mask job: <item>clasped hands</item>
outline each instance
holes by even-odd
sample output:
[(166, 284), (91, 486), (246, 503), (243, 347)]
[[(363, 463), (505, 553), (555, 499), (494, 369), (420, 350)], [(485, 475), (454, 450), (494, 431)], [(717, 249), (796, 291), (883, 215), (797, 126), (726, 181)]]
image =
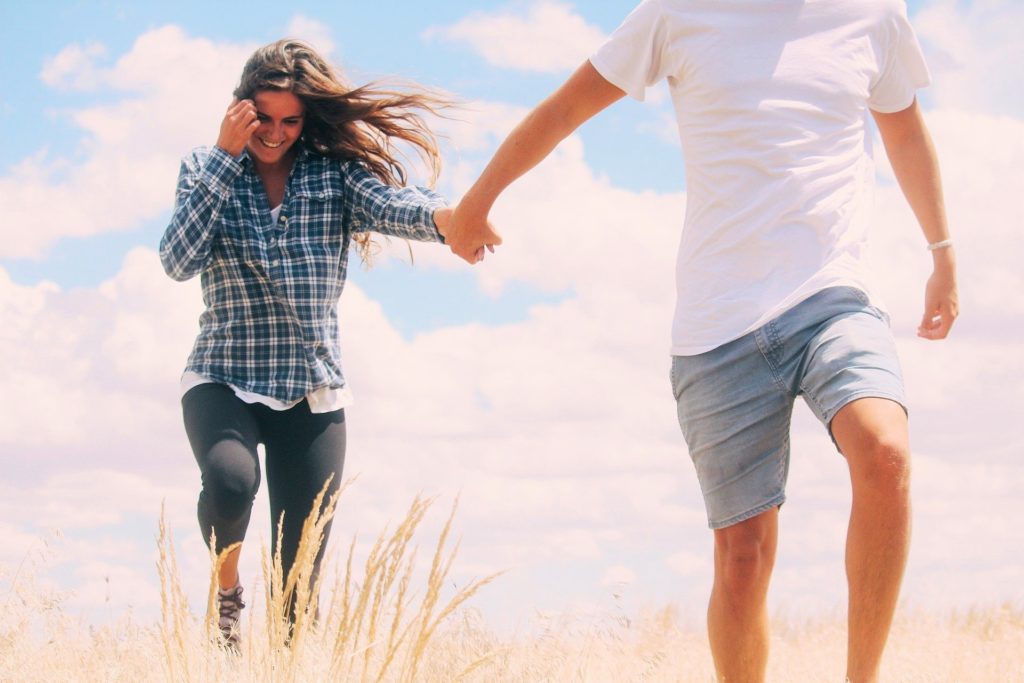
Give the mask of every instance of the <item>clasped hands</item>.
[(449, 207), (437, 210), (434, 215), (435, 223), (446, 244), (454, 254), (471, 264), (483, 261), (486, 251), (495, 252), (495, 247), (502, 244), (502, 239), (487, 218), (488, 211), (476, 209), (464, 199), (454, 208)]

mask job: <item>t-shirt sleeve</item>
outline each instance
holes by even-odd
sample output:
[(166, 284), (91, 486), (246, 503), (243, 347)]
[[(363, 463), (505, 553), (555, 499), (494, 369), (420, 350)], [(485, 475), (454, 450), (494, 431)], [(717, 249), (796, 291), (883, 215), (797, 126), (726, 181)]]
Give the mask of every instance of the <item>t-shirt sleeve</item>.
[(659, 0), (644, 0), (627, 17), (608, 39), (590, 58), (591, 63), (600, 75), (635, 99), (643, 101), (646, 87), (653, 85), (665, 77), (664, 69), (664, 35), (661, 6)]
[(931, 79), (922, 51), (907, 16), (905, 3), (899, 1), (885, 22), (881, 43), (880, 72), (870, 88), (868, 104), (871, 109), (883, 113), (890, 113), (903, 110), (912, 104), (917, 90), (928, 85)]

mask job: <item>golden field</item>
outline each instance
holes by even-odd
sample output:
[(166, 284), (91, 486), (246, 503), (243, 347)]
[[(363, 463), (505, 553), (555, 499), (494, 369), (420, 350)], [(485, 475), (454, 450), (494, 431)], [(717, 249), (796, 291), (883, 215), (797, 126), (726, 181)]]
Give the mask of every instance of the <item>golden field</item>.
[[(191, 609), (184, 598), (172, 541), (162, 523), (159, 537), (162, 614), (158, 624), (139, 624), (127, 615), (111, 625), (93, 627), (62, 614), (60, 597), (39, 587), (26, 567), (1, 568), (0, 595), (5, 595), (0, 621), (0, 681), (392, 681), (713, 682), (713, 670), (704, 631), (682, 625), (673, 607), (633, 616), (586, 619), (569, 615), (545, 620), (527, 634), (498, 636), (471, 607), (473, 595), (502, 577), (486, 577), (448, 596), (449, 576), (457, 548), (450, 548), (451, 516), (434, 545), (430, 563), (418, 568), (412, 548), (430, 501), (415, 500), (401, 525), (382, 533), (364, 561), (355, 563), (351, 545), (345, 566), (320, 585), (319, 621), (311, 592), (302, 590), (325, 522), (337, 500), (328, 501), (325, 517), (310, 518), (294, 576), (284, 581), (273, 557), (264, 557), (263, 577), (247, 596), (241, 653), (227, 653), (214, 644), (215, 623)], [(894, 627), (883, 668), (883, 680), (901, 683), (949, 682), (968, 683), (1024, 682), (1024, 608), (1008, 604), (948, 615), (901, 611)], [(778, 618), (774, 626), (768, 681), (791, 682), (842, 681), (846, 633), (840, 616), (800, 623)], [(286, 600), (295, 599), (299, 615), (289, 641), (282, 617)]]

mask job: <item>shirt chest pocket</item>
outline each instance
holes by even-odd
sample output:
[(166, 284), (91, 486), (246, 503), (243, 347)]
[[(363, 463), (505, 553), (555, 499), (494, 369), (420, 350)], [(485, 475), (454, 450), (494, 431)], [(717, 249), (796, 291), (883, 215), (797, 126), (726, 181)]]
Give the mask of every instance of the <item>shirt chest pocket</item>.
[(286, 229), (292, 238), (313, 242), (329, 241), (336, 238), (340, 240), (343, 232), (344, 214), (343, 196), (340, 188), (327, 187), (316, 189), (299, 189), (292, 193), (288, 200)]
[(347, 244), (344, 214), (345, 209), (343, 195), (339, 188), (331, 187), (304, 188), (293, 191), (287, 201), (286, 213), (277, 227), (279, 245), (288, 257), (307, 259), (322, 275), (335, 270)]

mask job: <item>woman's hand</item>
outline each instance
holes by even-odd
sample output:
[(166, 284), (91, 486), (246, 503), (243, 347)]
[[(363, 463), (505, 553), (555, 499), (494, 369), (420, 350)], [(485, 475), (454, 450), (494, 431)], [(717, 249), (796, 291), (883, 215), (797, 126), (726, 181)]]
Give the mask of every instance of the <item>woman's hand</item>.
[(236, 97), (228, 108), (222, 121), (216, 145), (233, 157), (239, 156), (247, 145), (252, 135), (260, 125), (257, 115), (255, 103), (251, 100), (238, 100)]

